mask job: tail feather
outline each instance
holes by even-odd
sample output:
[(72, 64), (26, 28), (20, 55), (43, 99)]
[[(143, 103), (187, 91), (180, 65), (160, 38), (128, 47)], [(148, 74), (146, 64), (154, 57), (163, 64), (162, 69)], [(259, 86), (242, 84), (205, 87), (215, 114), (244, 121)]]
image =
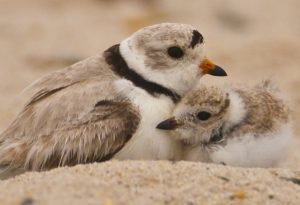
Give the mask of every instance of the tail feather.
[[(2, 139), (0, 134), (0, 180), (6, 179), (17, 175), (25, 172), (25, 166), (19, 166), (23, 164), (19, 161), (23, 158), (21, 156), (23, 155), (18, 152), (20, 144), (21, 143), (14, 143), (8, 142), (8, 139), (4, 140)], [(15, 157), (18, 156), (20, 157)]]
[(14, 167), (10, 165), (0, 165), (0, 180), (4, 180), (17, 175), (24, 173), (26, 171), (22, 168), (18, 167)]

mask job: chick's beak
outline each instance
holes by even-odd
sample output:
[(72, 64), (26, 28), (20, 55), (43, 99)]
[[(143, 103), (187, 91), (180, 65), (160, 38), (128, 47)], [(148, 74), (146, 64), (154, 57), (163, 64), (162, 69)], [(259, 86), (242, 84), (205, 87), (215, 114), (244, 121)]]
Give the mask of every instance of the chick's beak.
[(209, 74), (215, 76), (227, 76), (227, 73), (220, 67), (216, 65), (211, 61), (209, 59), (205, 58), (199, 66), (202, 71), (203, 74)]
[(168, 130), (173, 130), (180, 126), (182, 124), (178, 122), (175, 118), (176, 117), (171, 117), (173, 118), (170, 118), (159, 123), (156, 127), (157, 129)]

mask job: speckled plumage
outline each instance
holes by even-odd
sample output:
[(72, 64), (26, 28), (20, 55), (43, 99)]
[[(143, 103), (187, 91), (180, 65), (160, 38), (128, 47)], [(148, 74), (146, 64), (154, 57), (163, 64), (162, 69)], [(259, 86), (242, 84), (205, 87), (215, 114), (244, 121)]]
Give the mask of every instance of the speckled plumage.
[(283, 100), (278, 97), (275, 90), (271, 87), (268, 82), (264, 82), (261, 86), (256, 86), (252, 89), (234, 89), (240, 95), (243, 100), (247, 114), (246, 119), (241, 123), (239, 128), (234, 131), (235, 135), (239, 135), (246, 132), (252, 132), (256, 133), (256, 138), (267, 132), (275, 129), (282, 124), (288, 123), (289, 119), (289, 112), (287, 107), (284, 103)]
[[(250, 87), (229, 87), (225, 88), (215, 87), (207, 87), (203, 86), (196, 90), (189, 92), (176, 107), (174, 111), (173, 118), (178, 124), (172, 134), (182, 141), (183, 147), (183, 159), (197, 161), (212, 162), (240, 166), (252, 166), (266, 167), (273, 166), (283, 159), (290, 147), (292, 141), (291, 120), (287, 106), (284, 103), (278, 91), (273, 87), (269, 81), (265, 81), (258, 85)], [(202, 121), (197, 118), (197, 114), (202, 111), (210, 112), (211, 116), (209, 119)]]

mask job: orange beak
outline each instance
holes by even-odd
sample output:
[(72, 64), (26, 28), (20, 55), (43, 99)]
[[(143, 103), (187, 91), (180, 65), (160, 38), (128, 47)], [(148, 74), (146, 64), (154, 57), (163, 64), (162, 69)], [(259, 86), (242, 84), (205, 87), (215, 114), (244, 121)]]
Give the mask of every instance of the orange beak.
[(220, 67), (216, 65), (212, 62), (206, 58), (205, 58), (199, 66), (203, 74), (209, 74), (215, 76), (227, 76), (227, 73)]

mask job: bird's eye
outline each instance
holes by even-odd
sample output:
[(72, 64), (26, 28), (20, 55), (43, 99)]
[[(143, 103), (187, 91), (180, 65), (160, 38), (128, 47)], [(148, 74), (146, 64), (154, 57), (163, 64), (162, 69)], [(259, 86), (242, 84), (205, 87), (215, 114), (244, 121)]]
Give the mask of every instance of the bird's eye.
[(202, 111), (197, 114), (197, 118), (202, 121), (204, 121), (208, 120), (211, 116), (211, 114), (210, 113), (205, 111)]
[(183, 50), (179, 47), (175, 46), (171, 46), (173, 47), (168, 48), (168, 55), (172, 57), (172, 58), (176, 58), (177, 59), (181, 58), (184, 54)]

